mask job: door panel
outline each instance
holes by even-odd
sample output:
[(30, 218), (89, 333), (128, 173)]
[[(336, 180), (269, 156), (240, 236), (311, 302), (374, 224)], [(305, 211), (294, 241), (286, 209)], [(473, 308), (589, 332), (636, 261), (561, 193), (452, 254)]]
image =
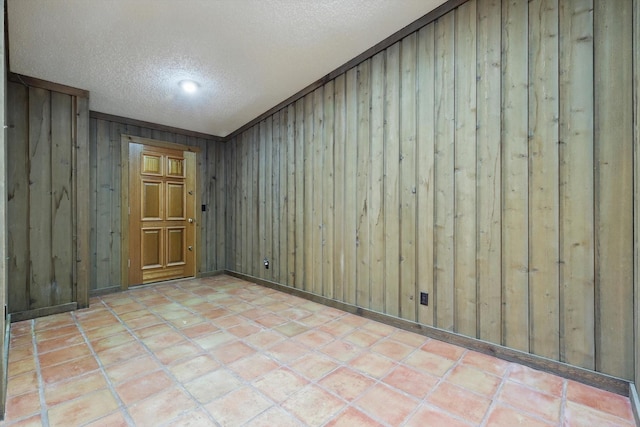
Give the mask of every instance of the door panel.
[(143, 145), (132, 142), (129, 146), (129, 189), (130, 193), (129, 234), (129, 252), (130, 256), (129, 283), (131, 285), (178, 278), (195, 276), (195, 234), (194, 230), (195, 206), (195, 158), (192, 153)]

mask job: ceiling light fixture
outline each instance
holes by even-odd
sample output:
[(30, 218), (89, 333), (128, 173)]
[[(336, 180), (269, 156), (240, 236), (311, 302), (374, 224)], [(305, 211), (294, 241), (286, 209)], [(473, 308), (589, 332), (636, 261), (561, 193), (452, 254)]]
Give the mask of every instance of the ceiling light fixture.
[(195, 93), (198, 89), (200, 85), (196, 82), (191, 80), (183, 80), (179, 82), (179, 86), (187, 93), (191, 94)]

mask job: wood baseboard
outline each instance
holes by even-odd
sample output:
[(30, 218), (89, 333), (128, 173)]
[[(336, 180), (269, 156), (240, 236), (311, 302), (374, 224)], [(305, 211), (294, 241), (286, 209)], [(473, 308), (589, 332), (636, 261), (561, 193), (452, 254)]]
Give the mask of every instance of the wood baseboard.
[(225, 274), (300, 297), (392, 326), (492, 356), (576, 381), (621, 395), (626, 397), (630, 396), (630, 390), (631, 386), (629, 381), (546, 358), (451, 332), (366, 309), (317, 295), (298, 289), (230, 270), (227, 270)]
[(629, 383), (629, 397), (632, 408), (633, 414), (635, 419), (636, 425), (640, 426), (640, 398), (638, 395), (638, 391), (635, 383)]
[(11, 313), (11, 322), (17, 322), (55, 314), (63, 313), (65, 312), (77, 310), (78, 305), (77, 302), (72, 302), (64, 304), (48, 307), (30, 310), (19, 312)]

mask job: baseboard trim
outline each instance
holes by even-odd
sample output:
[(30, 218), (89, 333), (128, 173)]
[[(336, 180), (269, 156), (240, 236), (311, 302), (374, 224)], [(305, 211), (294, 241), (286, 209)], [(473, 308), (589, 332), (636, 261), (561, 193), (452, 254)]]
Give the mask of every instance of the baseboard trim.
[(89, 296), (92, 297), (100, 296), (114, 293), (121, 292), (122, 290), (121, 286), (112, 286), (108, 287), (96, 289), (93, 289), (89, 291)]
[(373, 311), (321, 296), (302, 290), (230, 270), (226, 270), (226, 274), (315, 302), (409, 331), (485, 354), (547, 372), (621, 395), (626, 397), (630, 396), (630, 385), (629, 381), (589, 370), (506, 347), (466, 336)]
[(11, 322), (17, 322), (36, 318), (45, 316), (67, 312), (77, 310), (78, 302), (71, 302), (73, 303), (68, 303), (54, 306), (30, 310), (19, 312), (11, 313)]
[(226, 270), (213, 270), (215, 271), (206, 272), (202, 272), (198, 274), (198, 277), (201, 278), (211, 277), (218, 276), (224, 274), (228, 273), (227, 272)]
[(629, 397), (636, 425), (640, 426), (640, 397), (639, 399), (637, 388), (635, 383), (629, 383)]

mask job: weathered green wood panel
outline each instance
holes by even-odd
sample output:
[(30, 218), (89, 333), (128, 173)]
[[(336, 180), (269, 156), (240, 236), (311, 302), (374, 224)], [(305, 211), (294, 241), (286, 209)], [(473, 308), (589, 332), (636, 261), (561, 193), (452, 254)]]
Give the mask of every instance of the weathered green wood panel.
[(600, 0), (594, 6), (594, 45), (595, 65), (594, 70), (595, 92), (595, 178), (596, 182), (595, 199), (596, 259), (595, 271), (596, 301), (596, 370), (623, 378), (631, 378), (633, 374), (633, 170), (633, 144), (632, 52), (633, 18), (631, 0), (611, 2)]
[(370, 89), (371, 83), (370, 79), (371, 61), (367, 60), (357, 67), (357, 138), (355, 142), (357, 147), (356, 180), (356, 212), (357, 216), (356, 233), (356, 257), (357, 261), (356, 276), (356, 296), (355, 303), (360, 307), (370, 308), (370, 250), (369, 246), (370, 236), (369, 183), (371, 161), (370, 156), (370, 102), (371, 98)]
[(7, 134), (7, 142), (11, 144), (11, 149), (7, 150), (7, 210), (8, 272), (10, 283), (8, 290), (8, 306), (11, 312), (25, 311), (30, 308), (29, 299), (30, 282), (29, 267), (30, 252), (29, 225), (29, 156), (28, 133), (29, 129), (28, 118), (28, 88), (16, 83), (8, 83), (7, 98), (7, 121), (9, 128)]
[(72, 178), (73, 163), (72, 154), (74, 149), (73, 144), (73, 130), (74, 126), (72, 96), (52, 91), (51, 98), (51, 222), (52, 270), (53, 282), (51, 292), (51, 305), (58, 305), (74, 301), (73, 287), (74, 281), (73, 272), (75, 263), (74, 244), (74, 237), (75, 233)]
[(29, 309), (44, 308), (53, 304), (54, 286), (54, 280), (52, 268), (52, 245), (51, 237), (52, 233), (51, 212), (52, 200), (51, 191), (51, 92), (44, 89), (29, 88), (29, 132), (28, 136), (29, 156), (29, 209), (28, 214), (30, 231), (29, 238), (30, 257), (29, 262), (30, 287), (29, 294)]
[(400, 240), (399, 277), (400, 294), (399, 315), (405, 319), (415, 321), (418, 301), (416, 297), (416, 160), (416, 88), (417, 34), (415, 33), (403, 39), (401, 46), (401, 93), (400, 108), (401, 114), (399, 162), (400, 172), (399, 193), (400, 211)]
[(529, 300), (528, 267), (528, 171), (528, 8), (527, 2), (515, 1), (503, 1), (502, 7), (502, 120), (501, 133), (502, 147), (501, 170), (502, 192), (502, 330), (502, 345), (525, 351), (529, 351)]
[(594, 152), (593, 47), (593, 0), (571, 0), (560, 2), (559, 26), (562, 30), (559, 37), (560, 79), (560, 149), (559, 154), (560, 172), (559, 194), (560, 204), (560, 315), (559, 359), (568, 363), (590, 369), (595, 369), (594, 268)]

